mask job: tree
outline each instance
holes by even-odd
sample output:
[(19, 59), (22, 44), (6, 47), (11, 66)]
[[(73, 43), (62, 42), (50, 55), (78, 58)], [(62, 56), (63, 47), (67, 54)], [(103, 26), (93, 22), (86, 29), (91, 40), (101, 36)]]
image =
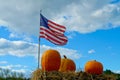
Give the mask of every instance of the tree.
[(111, 70), (107, 69), (103, 72), (106, 74), (114, 74)]

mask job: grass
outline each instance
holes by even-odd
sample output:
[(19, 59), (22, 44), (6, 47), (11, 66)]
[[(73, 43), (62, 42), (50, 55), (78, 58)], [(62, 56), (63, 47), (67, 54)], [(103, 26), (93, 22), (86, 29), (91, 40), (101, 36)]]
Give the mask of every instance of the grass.
[(32, 72), (32, 76), (31, 74), (30, 78), (25, 78), (25, 75), (22, 73), (12, 72), (11, 70), (5, 69), (1, 69), (0, 67), (0, 80), (120, 80), (120, 74), (115, 73), (110, 70), (107, 70), (102, 73), (104, 74), (98, 75), (93, 75), (86, 73), (82, 71), (70, 72), (62, 72), (54, 71), (48, 72), (44, 72), (40, 69), (38, 69)]
[(31, 79), (32, 80), (117, 80), (116, 77), (116, 75), (112, 74), (106, 74), (104, 73), (100, 75), (93, 75), (86, 73), (82, 71), (76, 72), (60, 72), (56, 71), (48, 72), (44, 72), (40, 69), (35, 70), (32, 74)]

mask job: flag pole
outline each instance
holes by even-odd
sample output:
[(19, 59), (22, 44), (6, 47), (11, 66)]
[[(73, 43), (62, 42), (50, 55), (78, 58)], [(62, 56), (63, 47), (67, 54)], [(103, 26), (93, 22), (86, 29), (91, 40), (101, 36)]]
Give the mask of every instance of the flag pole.
[[(40, 36), (39, 36), (38, 49), (38, 70), (40, 68), (39, 64), (41, 64), (40, 53)], [(43, 80), (46, 80), (46, 74), (44, 69), (44, 73)], [(41, 14), (42, 10), (40, 10), (40, 20), (41, 18)]]
[(38, 70), (40, 67), (40, 38), (39, 36), (38, 45)]
[[(38, 42), (38, 70), (40, 67), (40, 60), (41, 62), (40, 57), (40, 37), (39, 35)], [(42, 11), (43, 10), (40, 10), (40, 15)]]

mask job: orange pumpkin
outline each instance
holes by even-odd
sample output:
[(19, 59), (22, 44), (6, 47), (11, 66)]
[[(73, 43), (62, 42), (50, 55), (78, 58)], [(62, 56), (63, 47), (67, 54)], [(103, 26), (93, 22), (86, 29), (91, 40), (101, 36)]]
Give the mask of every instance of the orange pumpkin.
[(85, 69), (84, 67), (85, 72), (92, 74), (102, 74), (103, 72), (103, 67), (102, 63), (98, 62), (95, 60), (90, 60), (92, 61), (88, 61), (85, 65)]
[(51, 50), (46, 50), (43, 54), (41, 60), (41, 62), (42, 70), (47, 71), (58, 71), (60, 66), (61, 61), (61, 57), (58, 51), (56, 50), (55, 50), (49, 49)]
[(64, 72), (71, 71), (75, 71), (76, 70), (76, 66), (73, 60), (69, 59), (67, 59), (67, 58), (64, 54), (64, 58), (62, 60), (61, 58), (61, 63), (59, 71)]

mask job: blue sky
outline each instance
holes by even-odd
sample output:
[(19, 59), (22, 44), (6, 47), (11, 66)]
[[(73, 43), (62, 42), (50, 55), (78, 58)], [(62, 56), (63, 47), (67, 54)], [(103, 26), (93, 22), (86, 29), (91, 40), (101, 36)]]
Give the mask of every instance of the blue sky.
[(61, 55), (61, 58), (64, 54), (65, 55), (69, 58), (75, 61), (77, 68), (77, 70), (82, 69), (83, 69), (86, 62), (90, 60), (96, 60), (102, 63), (104, 67), (104, 70), (109, 69), (115, 72), (120, 72), (120, 66), (119, 64), (120, 58), (119, 52), (120, 54), (120, 46), (119, 48), (120, 42), (120, 9), (120, 0), (105, 0), (101, 1), (93, 0), (79, 0), (81, 1), (75, 0), (60, 0), (58, 1), (52, 0), (49, 2), (46, 0), (35, 0), (37, 1), (31, 0), (27, 1), (23, 0), (18, 1), (14, 0), (8, 1), (7, 2), (4, 0), (0, 0), (0, 11), (2, 11), (0, 14), (0, 68), (11, 69), (12, 71), (23, 72), (23, 73), (30, 72), (36, 69), (37, 67), (37, 63), (38, 41), (40, 17), (39, 15), (40, 13), (40, 9), (42, 9), (42, 14), (49, 19), (53, 21), (62, 25), (66, 26), (67, 30), (66, 30), (65, 34), (68, 38), (68, 42), (67, 44), (63, 46), (59, 46), (55, 45), (44, 39), (41, 39), (41, 55), (45, 50), (50, 49), (55, 49), (59, 51)]

